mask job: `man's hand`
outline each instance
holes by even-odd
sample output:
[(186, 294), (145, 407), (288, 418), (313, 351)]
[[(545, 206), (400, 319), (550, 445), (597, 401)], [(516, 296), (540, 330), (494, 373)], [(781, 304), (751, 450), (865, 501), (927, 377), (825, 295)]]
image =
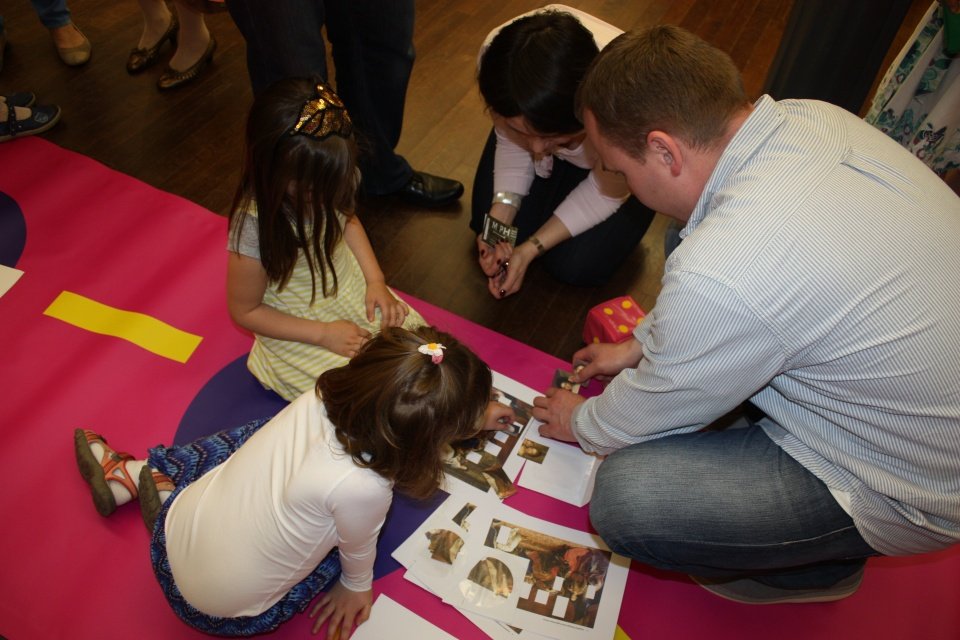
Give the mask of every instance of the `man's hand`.
[(544, 436), (563, 441), (576, 442), (572, 420), (572, 413), (579, 404), (585, 401), (583, 397), (572, 392), (551, 387), (546, 391), (546, 395), (534, 398), (533, 416), (538, 420), (544, 423), (540, 428), (539, 433)]
[(582, 383), (587, 381), (596, 376), (614, 376), (624, 369), (636, 367), (642, 358), (643, 353), (641, 343), (632, 338), (616, 344), (600, 343), (591, 344), (576, 352), (573, 357), (574, 375), (570, 381)]

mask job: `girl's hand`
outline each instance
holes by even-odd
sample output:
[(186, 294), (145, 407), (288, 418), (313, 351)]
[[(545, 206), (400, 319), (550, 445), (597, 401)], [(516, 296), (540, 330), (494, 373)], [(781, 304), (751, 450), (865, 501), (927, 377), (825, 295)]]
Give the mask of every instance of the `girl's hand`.
[(513, 248), (509, 243), (502, 241), (492, 248), (479, 234), (477, 238), (478, 254), (478, 261), (482, 271), (488, 278), (493, 277), (500, 271), (503, 264), (511, 259)]
[(316, 619), (312, 628), (312, 633), (317, 634), (325, 622), (329, 620), (327, 632), (324, 637), (330, 640), (346, 640), (350, 637), (353, 627), (362, 623), (369, 618), (372, 601), (372, 590), (357, 592), (349, 590), (338, 581), (333, 588), (323, 596), (310, 612), (309, 616)]
[(401, 326), (409, 313), (409, 306), (394, 296), (383, 282), (376, 282), (368, 283), (365, 299), (367, 318), (371, 323), (375, 317), (375, 308), (379, 307), (381, 314), (381, 328), (393, 326)]
[(510, 429), (515, 419), (515, 415), (512, 409), (508, 406), (498, 401), (490, 400), (482, 418), (482, 430), (505, 430)]
[(322, 323), (323, 329), (317, 344), (339, 355), (349, 358), (355, 357), (361, 346), (371, 337), (370, 332), (349, 321), (342, 320)]

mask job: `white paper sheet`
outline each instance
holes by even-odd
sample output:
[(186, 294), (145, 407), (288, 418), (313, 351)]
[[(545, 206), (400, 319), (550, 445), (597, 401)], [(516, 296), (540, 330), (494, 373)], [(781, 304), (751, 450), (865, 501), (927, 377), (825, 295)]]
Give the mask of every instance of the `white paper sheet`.
[(0, 265), (0, 297), (7, 293), (16, 283), (23, 274), (21, 270), (3, 265)]
[(456, 638), (396, 602), (382, 593), (373, 604), (369, 619), (357, 627), (351, 638), (355, 640), (381, 640), (394, 637), (415, 638), (419, 640), (456, 640)]
[(528, 456), (517, 485), (577, 506), (582, 506), (588, 503), (592, 494), (597, 470), (602, 461), (600, 457), (586, 453), (578, 446), (539, 436), (540, 422), (534, 419), (524, 433), (524, 439), (517, 448), (518, 456)]

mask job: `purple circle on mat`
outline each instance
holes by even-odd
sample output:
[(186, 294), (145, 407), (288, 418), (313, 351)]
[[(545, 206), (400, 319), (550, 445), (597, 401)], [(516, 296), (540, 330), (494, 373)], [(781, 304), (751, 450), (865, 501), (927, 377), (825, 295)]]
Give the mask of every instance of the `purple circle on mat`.
[[(244, 424), (255, 419), (272, 417), (287, 405), (286, 401), (273, 391), (265, 389), (246, 368), (246, 354), (224, 367), (201, 389), (184, 413), (174, 439), (175, 444), (187, 443), (205, 435)], [(400, 568), (400, 564), (391, 557), (392, 551), (410, 536), (423, 521), (436, 509), (446, 496), (442, 491), (427, 501), (417, 501), (395, 492), (393, 502), (380, 536), (374, 570), (375, 578), (380, 578)]]
[(26, 235), (26, 223), (21, 209), (15, 200), (4, 192), (0, 192), (0, 264), (10, 267), (15, 267), (25, 247)]

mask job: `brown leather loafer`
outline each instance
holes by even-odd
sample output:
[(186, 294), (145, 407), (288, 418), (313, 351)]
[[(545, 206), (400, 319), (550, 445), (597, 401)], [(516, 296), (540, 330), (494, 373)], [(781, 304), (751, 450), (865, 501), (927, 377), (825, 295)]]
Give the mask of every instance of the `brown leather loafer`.
[(217, 44), (215, 39), (212, 35), (204, 53), (196, 63), (187, 69), (182, 71), (177, 71), (168, 66), (157, 82), (157, 87), (162, 91), (171, 90), (194, 80), (202, 74), (212, 61)]
[(171, 19), (168, 27), (157, 42), (152, 46), (144, 48), (135, 48), (131, 50), (126, 65), (127, 72), (132, 75), (140, 72), (158, 62), (161, 47), (168, 41), (172, 43), (176, 42), (179, 26), (176, 14), (171, 14)]

